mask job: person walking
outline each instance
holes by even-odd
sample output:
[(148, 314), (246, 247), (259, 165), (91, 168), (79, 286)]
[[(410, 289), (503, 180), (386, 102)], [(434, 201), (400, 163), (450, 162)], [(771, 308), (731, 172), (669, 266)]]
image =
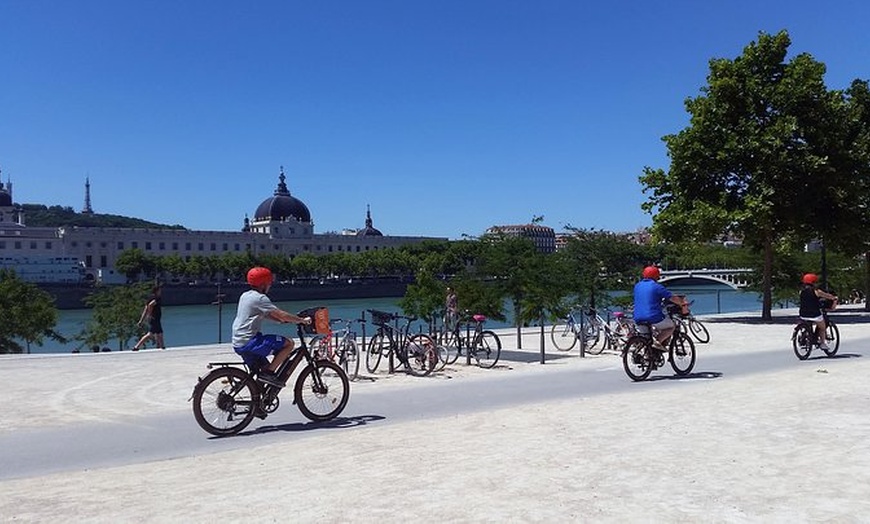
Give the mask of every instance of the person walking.
[(137, 351), (149, 340), (153, 338), (157, 346), (161, 349), (165, 349), (164, 334), (161, 322), (162, 312), (162, 307), (161, 300), (162, 290), (159, 285), (155, 285), (152, 290), (152, 295), (148, 300), (143, 310), (137, 325), (143, 326), (147, 318), (148, 326), (148, 330), (133, 347), (131, 351)]
[(458, 298), (454, 289), (448, 286), (446, 290), (447, 294), (445, 300), (445, 323), (447, 326), (448, 330), (452, 330), (456, 326), (458, 319)]

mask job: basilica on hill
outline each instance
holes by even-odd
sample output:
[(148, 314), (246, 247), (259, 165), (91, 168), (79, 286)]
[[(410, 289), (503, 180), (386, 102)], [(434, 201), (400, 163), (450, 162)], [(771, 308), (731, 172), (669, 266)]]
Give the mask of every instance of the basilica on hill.
[[(217, 256), (229, 253), (276, 254), (292, 257), (301, 254), (357, 253), (431, 240), (446, 240), (446, 238), (397, 236), (386, 235), (374, 227), (370, 209), (366, 209), (365, 227), (336, 233), (315, 234), (311, 212), (304, 202), (290, 193), (282, 166), (278, 176), (278, 183), (273, 193), (256, 206), (253, 217), (245, 216), (241, 231), (195, 231), (179, 229), (87, 227), (28, 227), (21, 206), (14, 203), (11, 180), (4, 185), (0, 180), (0, 256), (9, 266), (17, 261), (29, 262), (50, 259), (76, 260), (83, 268), (83, 279), (98, 280), (114, 272), (115, 261), (122, 252), (129, 249), (138, 249), (149, 255), (158, 256), (176, 254), (185, 258), (196, 256)], [(84, 213), (93, 213), (90, 200), (90, 182), (86, 180)]]

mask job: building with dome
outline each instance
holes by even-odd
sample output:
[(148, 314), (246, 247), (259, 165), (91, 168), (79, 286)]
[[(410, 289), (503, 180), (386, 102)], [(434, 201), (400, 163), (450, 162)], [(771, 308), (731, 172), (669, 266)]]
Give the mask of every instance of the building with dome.
[[(218, 256), (229, 253), (281, 254), (291, 258), (304, 253), (319, 255), (333, 253), (354, 253), (400, 246), (430, 240), (448, 240), (434, 237), (385, 235), (373, 226), (370, 208), (366, 210), (365, 227), (358, 230), (346, 230), (342, 233), (315, 234), (311, 212), (303, 201), (291, 194), (286, 182), (286, 177), (281, 167), (276, 190), (255, 208), (252, 219), (246, 214), (241, 231), (197, 231), (177, 229), (88, 227), (27, 227), (19, 207), (13, 203), (12, 184), (0, 185), (0, 256), (53, 257), (72, 257), (80, 260), (85, 269), (85, 278), (110, 281), (117, 258), (124, 250), (137, 249), (154, 256), (178, 255), (185, 258), (197, 256)], [(90, 212), (89, 184), (86, 206)]]

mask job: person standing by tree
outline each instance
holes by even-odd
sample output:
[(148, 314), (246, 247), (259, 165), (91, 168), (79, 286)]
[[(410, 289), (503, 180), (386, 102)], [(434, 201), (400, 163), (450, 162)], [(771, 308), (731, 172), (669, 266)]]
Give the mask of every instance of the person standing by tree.
[(138, 351), (149, 339), (153, 338), (160, 349), (165, 349), (163, 329), (161, 322), (162, 313), (161, 300), (162, 291), (160, 285), (155, 285), (152, 290), (153, 293), (147, 302), (144, 308), (137, 324), (141, 326), (148, 320), (149, 325), (148, 332), (142, 336), (132, 349), (132, 351)]

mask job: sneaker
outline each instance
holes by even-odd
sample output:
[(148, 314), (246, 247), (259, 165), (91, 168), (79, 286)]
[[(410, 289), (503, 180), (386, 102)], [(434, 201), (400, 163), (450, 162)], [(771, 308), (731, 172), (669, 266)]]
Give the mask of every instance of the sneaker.
[(659, 351), (666, 351), (666, 349), (659, 341), (654, 339), (652, 344), (653, 348), (654, 348)]
[(829, 351), (831, 348), (824, 342), (822, 342), (819, 346), (821, 350), (825, 351)]
[(280, 377), (276, 374), (265, 370), (263, 370), (258, 373), (258, 380), (269, 385), (275, 386), (280, 388), (285, 386), (285, 383), (281, 381)]

